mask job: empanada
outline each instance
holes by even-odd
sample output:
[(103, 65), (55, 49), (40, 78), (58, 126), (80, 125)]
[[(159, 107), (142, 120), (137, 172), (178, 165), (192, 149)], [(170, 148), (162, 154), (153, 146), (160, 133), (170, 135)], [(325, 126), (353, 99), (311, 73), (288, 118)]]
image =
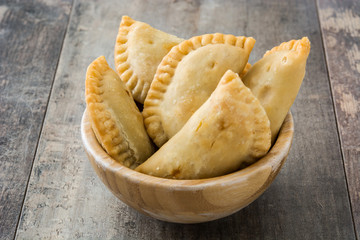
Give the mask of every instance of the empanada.
[(261, 59), (253, 65), (243, 79), (244, 84), (251, 89), (254, 95), (258, 98), (265, 110), (269, 118), (271, 124), (272, 142), (274, 142), (285, 117), (294, 101), (299, 90), (305, 74), (306, 61), (310, 51), (310, 43), (307, 37), (305, 37), (300, 40), (292, 40), (288, 42), (285, 42), (265, 53), (262, 59)]
[(163, 145), (167, 140), (178, 132), (191, 116), (207, 99), (214, 90), (223, 74), (229, 69), (237, 73), (241, 73), (247, 63), (251, 51), (255, 43), (254, 39), (250, 37), (238, 37), (216, 33), (197, 36), (183, 42), (173, 48), (163, 59), (158, 68), (145, 101), (143, 113), (145, 125), (149, 135), (158, 146)]
[(121, 78), (126, 84), (131, 91), (135, 100), (141, 103), (143, 103), (158, 66), (164, 56), (169, 52), (171, 48), (185, 40), (153, 28), (149, 25), (140, 21), (136, 21), (127, 16), (123, 16), (120, 25), (116, 41), (114, 54), (115, 62), (115, 67)]
[(270, 123), (265, 111), (258, 100), (254, 96), (248, 88), (244, 86), (238, 75), (230, 70), (224, 74), (215, 90), (207, 100), (191, 117), (179, 132), (178, 132), (153, 155), (146, 161), (134, 170), (158, 177), (181, 179), (189, 179), (208, 178), (223, 175), (234, 171), (250, 164), (267, 153), (271, 144), (271, 140)]
[(99, 142), (109, 155), (117, 161), (130, 168), (134, 168), (144, 161), (154, 152), (154, 148), (147, 134), (143, 124), (143, 119), (130, 93), (115, 71), (111, 69), (103, 56), (101, 56), (91, 63), (87, 69), (85, 89), (87, 107), (87, 111), (90, 117), (92, 128)]

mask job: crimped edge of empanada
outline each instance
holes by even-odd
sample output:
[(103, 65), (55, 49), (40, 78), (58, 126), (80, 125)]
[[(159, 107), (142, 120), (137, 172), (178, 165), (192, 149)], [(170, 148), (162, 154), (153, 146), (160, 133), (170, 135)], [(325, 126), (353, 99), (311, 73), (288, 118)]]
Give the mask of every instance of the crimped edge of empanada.
[(271, 146), (271, 140), (270, 121), (267, 115), (265, 110), (259, 101), (249, 88), (245, 86), (238, 74), (230, 70), (228, 70), (223, 76), (219, 83), (226, 84), (239, 78), (240, 85), (239, 88), (239, 95), (244, 102), (249, 102), (251, 105), (252, 114), (248, 114), (254, 116), (255, 116), (255, 120), (253, 130), (255, 132), (253, 135), (253, 144), (249, 150), (251, 156), (255, 158), (259, 158), (265, 155)]
[(136, 159), (133, 150), (130, 149), (129, 142), (120, 126), (116, 122), (116, 117), (109, 111), (104, 103), (103, 96), (103, 91), (101, 88), (103, 79), (103, 74), (108, 71), (112, 70), (107, 63), (104, 56), (100, 56), (90, 64), (87, 70), (85, 86), (85, 93), (88, 113), (90, 117), (90, 121), (95, 135), (99, 142), (109, 155), (117, 161), (128, 167), (132, 168), (136, 167)]
[(279, 46), (274, 47), (270, 50), (266, 51), (266, 52), (264, 55), (264, 57), (269, 55), (275, 52), (280, 51), (286, 50), (291, 51), (295, 51), (301, 53), (309, 53), (310, 49), (310, 42), (308, 38), (306, 37), (301, 38), (303, 39), (297, 40), (289, 40), (291, 41), (281, 43)]
[(137, 22), (128, 16), (123, 16), (120, 24), (116, 40), (114, 54), (115, 66), (116, 70), (120, 77), (125, 83), (128, 88), (131, 89), (133, 95), (137, 100), (141, 102), (140, 98), (144, 100), (147, 92), (144, 88), (144, 81), (139, 78), (133, 70), (130, 63), (128, 61), (128, 53), (127, 48), (128, 36), (132, 26), (134, 24)]
[(255, 43), (255, 39), (251, 37), (229, 35), (218, 33), (208, 34), (196, 36), (184, 41), (171, 49), (169, 53), (165, 56), (159, 65), (147, 95), (145, 99), (143, 115), (144, 117), (144, 124), (149, 135), (157, 146), (162, 146), (168, 139), (168, 137), (164, 131), (161, 121), (158, 107), (163, 98), (163, 96), (166, 91), (168, 85), (170, 84), (178, 63), (187, 55), (191, 52), (197, 49), (210, 44), (226, 44), (246, 49), (250, 49), (249, 52), (251, 51)]
[(245, 76), (252, 66), (250, 63), (247, 63), (244, 68), (244, 69), (239, 75), (240, 78), (243, 78)]

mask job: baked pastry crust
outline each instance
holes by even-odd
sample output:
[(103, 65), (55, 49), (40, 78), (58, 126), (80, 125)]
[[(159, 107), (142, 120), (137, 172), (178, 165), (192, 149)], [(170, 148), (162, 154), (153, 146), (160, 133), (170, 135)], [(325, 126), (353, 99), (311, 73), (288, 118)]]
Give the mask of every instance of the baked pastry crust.
[(247, 73), (250, 69), (252, 65), (249, 63), (247, 63), (245, 67), (244, 66), (244, 70), (239, 74), (239, 76), (242, 80), (243, 78)]
[(110, 156), (127, 167), (134, 168), (144, 161), (154, 152), (154, 148), (147, 134), (143, 124), (143, 119), (130, 93), (115, 71), (111, 69), (106, 61), (103, 55), (92, 62), (87, 69), (85, 87), (85, 91), (87, 107), (87, 111), (90, 117), (92, 128), (99, 142)]
[(115, 67), (121, 78), (126, 84), (131, 91), (134, 98), (138, 102), (143, 103), (158, 66), (164, 56), (169, 52), (171, 48), (185, 40), (153, 28), (149, 25), (140, 21), (136, 21), (127, 16), (123, 16), (120, 25), (116, 41), (114, 55), (115, 63)]
[(183, 42), (173, 48), (163, 59), (158, 68), (145, 101), (143, 113), (145, 125), (148, 133), (155, 143), (160, 147), (170, 138), (177, 133), (191, 116), (207, 99), (214, 90), (223, 74), (229, 69), (237, 73), (241, 73), (247, 63), (251, 51), (255, 43), (254, 39), (250, 37), (238, 37), (216, 33), (197, 36)]
[(281, 126), (288, 112), (296, 97), (299, 90), (305, 74), (306, 63), (310, 50), (310, 43), (309, 38), (305, 37), (299, 40), (292, 40), (288, 42), (285, 42), (265, 53), (262, 59), (261, 59), (253, 65), (243, 79), (244, 84), (251, 89), (253, 93), (260, 101), (266, 111), (271, 123), (272, 142), (274, 142)]
[(194, 179), (215, 177), (229, 173), (246, 166), (252, 163), (266, 154), (271, 145), (271, 140), (270, 123), (265, 111), (260, 103), (247, 87), (243, 84), (238, 75), (230, 70), (228, 70), (221, 79), (216, 89), (207, 100), (191, 117), (181, 130), (177, 133), (154, 154), (146, 161), (134, 170), (147, 174), (159, 177), (181, 179)]

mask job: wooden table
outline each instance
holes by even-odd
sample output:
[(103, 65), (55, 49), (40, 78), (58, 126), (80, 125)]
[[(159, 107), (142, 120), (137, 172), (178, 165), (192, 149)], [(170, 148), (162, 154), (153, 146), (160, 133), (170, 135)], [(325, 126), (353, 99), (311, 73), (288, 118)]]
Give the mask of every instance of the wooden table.
[[(360, 77), (360, 2), (355, 0), (331, 1), (324, 0), (224, 1), (199, 0), (189, 1), (166, 0), (102, 1), (73, 0), (57, 1), (46, 0), (12, 1), (0, 0), (0, 239), (245, 239), (355, 239), (360, 237), (360, 135), (359, 131)], [(244, 209), (229, 217), (208, 223), (189, 225), (184, 225), (162, 222), (140, 214), (128, 207), (112, 195), (96, 176), (84, 152), (80, 137), (80, 119), (85, 108), (84, 95), (85, 70), (88, 64), (98, 56), (105, 55), (113, 67), (113, 49), (118, 28), (122, 15), (128, 15), (138, 20), (144, 21), (157, 28), (184, 38), (211, 32), (231, 33), (237, 35), (253, 36), (257, 41), (249, 62), (254, 63), (268, 49), (284, 41), (305, 36), (309, 37), (312, 47), (307, 66), (307, 74), (292, 110), (295, 121), (295, 136), (290, 154), (278, 177), (272, 185), (260, 198)]]

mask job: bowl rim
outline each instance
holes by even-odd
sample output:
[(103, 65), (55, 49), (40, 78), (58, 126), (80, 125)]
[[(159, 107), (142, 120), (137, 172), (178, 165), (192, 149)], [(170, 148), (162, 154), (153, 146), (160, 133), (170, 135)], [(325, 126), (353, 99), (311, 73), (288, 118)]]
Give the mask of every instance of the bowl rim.
[(280, 130), (276, 141), (266, 155), (251, 165), (243, 169), (221, 176), (210, 178), (185, 180), (169, 179), (157, 177), (138, 172), (122, 165), (108, 155), (98, 142), (92, 130), (88, 115), (85, 108), (81, 122), (81, 138), (86, 152), (92, 156), (96, 165), (105, 171), (111, 172), (127, 180), (145, 185), (149, 187), (164, 188), (171, 188), (174, 190), (200, 190), (206, 187), (216, 185), (222, 185), (227, 182), (236, 183), (237, 179), (241, 180), (261, 169), (271, 167), (272, 169), (272, 175), (276, 175), (285, 161), (290, 149), (292, 143), (294, 130), (294, 124), (292, 115), (290, 111), (287, 114)]

